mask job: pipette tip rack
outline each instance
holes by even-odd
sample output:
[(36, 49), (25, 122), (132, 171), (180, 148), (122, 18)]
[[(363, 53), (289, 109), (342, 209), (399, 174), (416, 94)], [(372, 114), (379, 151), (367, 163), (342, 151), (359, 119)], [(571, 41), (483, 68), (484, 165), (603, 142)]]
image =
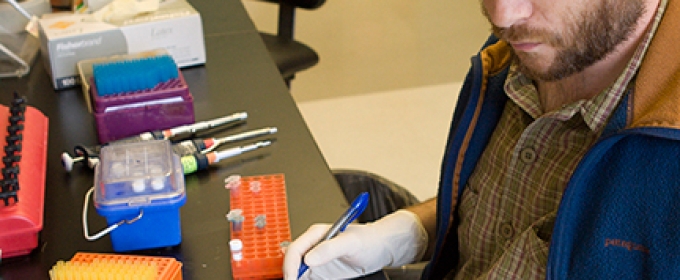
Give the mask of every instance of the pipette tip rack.
[(158, 257), (115, 254), (93, 253), (77, 252), (70, 261), (59, 261), (54, 265), (50, 271), (51, 280), (91, 279), (133, 279), (140, 280), (144, 279), (163, 280), (181, 280), (182, 276), (181, 269), (182, 263), (171, 257)]

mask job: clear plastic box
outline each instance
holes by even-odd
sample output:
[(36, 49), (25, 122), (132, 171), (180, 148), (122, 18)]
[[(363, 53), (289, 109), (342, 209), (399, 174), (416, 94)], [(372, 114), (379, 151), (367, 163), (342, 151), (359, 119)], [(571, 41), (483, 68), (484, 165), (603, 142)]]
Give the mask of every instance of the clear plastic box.
[(94, 201), (97, 212), (106, 218), (108, 225), (121, 224), (110, 233), (113, 247), (118, 252), (178, 245), (181, 241), (180, 218), (179, 208), (186, 202), (186, 197), (183, 172), (178, 156), (172, 152), (170, 142), (166, 140), (155, 140), (142, 142), (108, 145), (103, 147), (100, 154), (100, 162), (95, 169), (95, 182)]

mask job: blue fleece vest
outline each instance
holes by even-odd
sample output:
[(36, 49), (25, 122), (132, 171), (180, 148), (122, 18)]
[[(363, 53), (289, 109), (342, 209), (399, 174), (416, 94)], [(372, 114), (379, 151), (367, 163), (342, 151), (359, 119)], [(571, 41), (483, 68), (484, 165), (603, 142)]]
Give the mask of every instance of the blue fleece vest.
[[(546, 279), (680, 279), (680, 205), (680, 165), (680, 130), (663, 127), (626, 128), (632, 104), (630, 96), (635, 93), (630, 90), (613, 114), (600, 138), (580, 162), (565, 190), (558, 212), (551, 240)], [(482, 63), (479, 56), (472, 59), (472, 66), (463, 84), (452, 122), (443, 163), (438, 195), (437, 234), (436, 249), (432, 260), (423, 274), (423, 279), (441, 279), (457, 266), (459, 260), (457, 228), (459, 221), (456, 208), (452, 208), (454, 198), (459, 205), (464, 188), (492, 134), (508, 99), (502, 89), (508, 68), (486, 80), (486, 91), (482, 92)], [(485, 46), (495, 43), (497, 39), (492, 36)], [(453, 185), (454, 180), (459, 182), (457, 190)], [(471, 138), (464, 139), (471, 129)]]

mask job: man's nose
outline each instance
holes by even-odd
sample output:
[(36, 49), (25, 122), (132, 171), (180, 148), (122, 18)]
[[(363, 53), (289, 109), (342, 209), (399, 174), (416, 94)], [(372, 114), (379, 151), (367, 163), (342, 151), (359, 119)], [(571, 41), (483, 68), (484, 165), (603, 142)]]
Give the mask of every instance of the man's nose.
[(514, 25), (521, 24), (531, 16), (533, 12), (533, 5), (531, 0), (483, 0), (483, 7), (490, 21), (496, 26), (502, 28), (508, 28)]

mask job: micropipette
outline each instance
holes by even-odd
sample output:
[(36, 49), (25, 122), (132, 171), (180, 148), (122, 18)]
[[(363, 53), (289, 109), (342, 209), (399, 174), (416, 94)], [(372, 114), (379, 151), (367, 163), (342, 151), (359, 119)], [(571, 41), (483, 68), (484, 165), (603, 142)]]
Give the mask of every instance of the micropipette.
[(227, 116), (207, 121), (204, 121), (188, 125), (185, 125), (173, 128), (142, 133), (136, 136), (113, 141), (112, 143), (123, 143), (144, 141), (153, 140), (166, 140), (178, 135), (188, 133), (192, 133), (239, 121), (245, 120), (247, 117), (247, 113), (241, 112), (242, 113), (237, 113)]
[[(248, 117), (246, 112), (240, 112), (223, 117), (207, 121), (199, 122), (194, 124), (181, 126), (164, 130), (160, 130), (142, 133), (136, 136), (122, 139), (110, 142), (104, 145), (114, 144), (136, 142), (152, 140), (164, 140), (185, 133), (194, 133), (203, 130), (208, 129), (227, 124), (244, 120)], [(73, 148), (77, 157), (73, 157), (66, 152), (61, 154), (62, 164), (67, 172), (71, 171), (74, 163), (82, 161), (87, 161), (88, 167), (92, 168), (99, 162), (98, 158), (101, 147), (100, 145), (93, 146), (77, 145)], [(242, 133), (247, 135), (235, 135), (231, 137), (244, 139), (267, 134), (264, 130), (257, 130), (257, 133), (251, 132), (256, 136), (250, 136), (250, 134)], [(197, 142), (195, 143), (179, 143), (183, 146), (176, 149), (182, 151), (191, 145), (198, 147), (204, 144)], [(276, 132), (276, 128), (270, 128), (267, 132), (271, 131)], [(226, 143), (231, 141), (223, 141)]]
[(225, 137), (221, 138), (213, 138), (207, 140), (212, 140), (213, 143), (209, 145), (206, 145), (206, 149), (199, 151), (204, 154), (214, 151), (217, 147), (223, 144), (233, 142), (240, 141), (260, 136), (265, 135), (273, 134), (277, 132), (277, 127), (267, 127), (265, 128), (259, 129)]
[(176, 144), (173, 144), (173, 151), (177, 154), (181, 156), (189, 155), (197, 153), (201, 153), (206, 154), (215, 150), (219, 146), (228, 143), (240, 141), (271, 134), (278, 132), (276, 127), (268, 127), (266, 128), (258, 129), (237, 134), (220, 138), (195, 139), (191, 140), (186, 140)]
[(227, 158), (233, 157), (241, 154), (247, 152), (271, 145), (271, 141), (262, 141), (252, 144), (231, 148), (225, 150), (209, 152), (205, 154), (199, 153), (184, 156), (180, 158), (183, 168), (184, 175), (195, 173), (194, 172), (206, 169), (211, 165)]

